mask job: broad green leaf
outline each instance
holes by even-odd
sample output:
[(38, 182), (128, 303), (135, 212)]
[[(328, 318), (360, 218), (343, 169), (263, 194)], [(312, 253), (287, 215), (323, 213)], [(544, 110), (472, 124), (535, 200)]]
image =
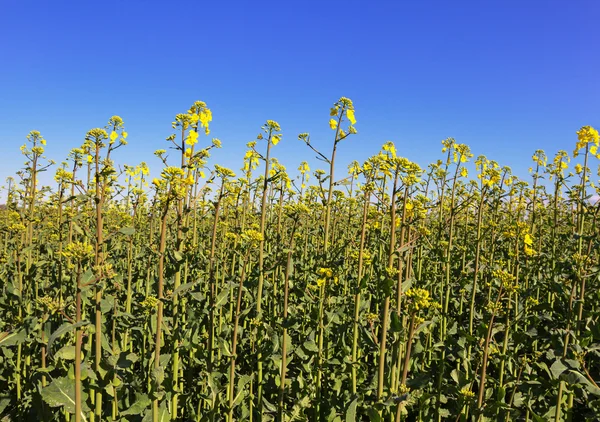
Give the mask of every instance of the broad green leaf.
[(194, 282), (191, 282), (180, 285), (177, 289), (176, 288), (173, 292), (173, 296), (180, 295), (180, 294), (184, 293), (193, 287), (195, 283)]
[(70, 360), (74, 360), (76, 355), (75, 352), (75, 346), (73, 345), (66, 345), (58, 351), (57, 351), (55, 355), (55, 359)]
[(315, 341), (311, 340), (304, 342), (303, 347), (307, 350), (313, 352), (318, 352), (318, 347)]
[(17, 345), (23, 342), (26, 338), (26, 334), (25, 330), (15, 330), (11, 332), (0, 332), (0, 347), (7, 347)]
[(151, 400), (148, 396), (144, 394), (137, 398), (136, 402), (132, 405), (126, 410), (119, 413), (123, 416), (132, 415), (139, 415), (151, 404)]
[(48, 345), (47, 350), (48, 348), (49, 353), (52, 353), (52, 346), (55, 341), (60, 337), (66, 333), (77, 328), (82, 327), (89, 323), (86, 321), (81, 321), (81, 322), (74, 324), (69, 323), (65, 323), (55, 331), (53, 332), (48, 341)]
[(552, 375), (554, 379), (558, 379), (561, 374), (568, 369), (562, 362), (559, 358), (551, 365), (550, 370)]
[(133, 235), (135, 232), (135, 228), (133, 227), (124, 227), (119, 230), (119, 232), (125, 235)]
[(357, 399), (354, 399), (349, 406), (346, 412), (345, 422), (355, 422), (356, 420)]
[(219, 294), (217, 297), (215, 304), (215, 308), (217, 309), (224, 305), (226, 301), (229, 296), (229, 289), (223, 289)]
[[(75, 382), (66, 376), (61, 378), (55, 378), (51, 383), (51, 384), (41, 390), (41, 395), (44, 401), (51, 407), (64, 407), (67, 412), (74, 414), (75, 412)], [(87, 421), (85, 414), (88, 410), (85, 404), (88, 395), (82, 391), (82, 410), (81, 414), (82, 420)]]

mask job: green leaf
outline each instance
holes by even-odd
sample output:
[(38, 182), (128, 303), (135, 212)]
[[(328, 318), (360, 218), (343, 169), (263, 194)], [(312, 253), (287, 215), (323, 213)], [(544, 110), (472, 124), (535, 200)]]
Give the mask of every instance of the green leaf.
[(564, 379), (567, 383), (572, 384), (579, 384), (584, 386), (588, 392), (596, 396), (600, 396), (600, 389), (594, 385), (582, 374), (577, 371), (573, 370), (569, 370), (561, 374), (561, 379)]
[(559, 358), (551, 365), (550, 370), (552, 375), (554, 379), (558, 379), (561, 374), (568, 369), (562, 362)]
[(238, 405), (242, 400), (244, 397), (243, 395), (245, 386), (252, 380), (252, 376), (250, 375), (244, 375), (238, 380), (237, 387), (238, 392), (234, 400), (234, 405)]
[[(64, 377), (60, 378), (55, 378), (51, 384), (41, 390), (42, 399), (51, 407), (64, 407), (69, 413), (74, 414), (75, 412), (75, 382), (68, 377)], [(85, 414), (89, 409), (84, 405), (88, 395), (82, 391), (82, 405), (81, 414), (82, 420), (87, 421)]]
[(17, 330), (10, 332), (4, 332), (0, 333), (0, 346), (3, 347), (13, 346), (21, 343), (25, 340), (26, 336), (25, 330)]
[(448, 409), (444, 408), (440, 408), (439, 410), (439, 414), (440, 416), (443, 420), (450, 417), (451, 416), (451, 412)]
[(218, 338), (219, 346), (219, 348), (221, 352), (224, 356), (230, 357), (233, 356), (229, 348), (229, 345), (227, 341), (221, 338)]
[(137, 398), (136, 402), (132, 405), (126, 410), (119, 413), (123, 416), (132, 415), (139, 415), (151, 404), (151, 400), (148, 396), (144, 394)]
[(313, 352), (318, 352), (318, 347), (315, 341), (311, 340), (310, 341), (306, 341), (303, 345), (306, 350)]
[(83, 231), (79, 225), (73, 222), (71, 227), (72, 227), (74, 231), (78, 233), (80, 235), (84, 236), (84, 232)]
[(55, 355), (55, 359), (69, 360), (74, 360), (76, 356), (75, 351), (75, 346), (71, 345), (66, 345), (58, 351)]
[(154, 391), (158, 391), (164, 380), (165, 376), (164, 368), (161, 366), (154, 368), (151, 373), (151, 377), (153, 389)]
[(390, 328), (391, 332), (400, 332), (402, 328), (402, 324), (398, 315), (396, 312), (392, 312), (391, 315), (391, 321)]
[(354, 422), (356, 421), (356, 417), (357, 399), (354, 399), (349, 406), (346, 413), (346, 419), (345, 417), (346, 422)]
[(229, 295), (229, 289), (223, 289), (219, 294), (216, 300), (215, 305), (215, 309), (217, 309), (224, 305)]
[(170, 420), (170, 415), (165, 402), (163, 401), (160, 406), (159, 408), (157, 421), (160, 422), (169, 422)]
[(369, 420), (372, 422), (380, 422), (381, 420), (381, 418), (376, 409), (372, 408), (366, 409), (369, 416)]
[(193, 287), (195, 283), (194, 282), (190, 282), (179, 286), (178, 288), (173, 291), (173, 296), (179, 295), (186, 292), (187, 291)]
[(51, 349), (54, 341), (66, 333), (74, 329), (87, 325), (89, 323), (86, 321), (81, 321), (77, 324), (66, 323), (53, 332), (48, 341), (48, 350), (51, 354)]
[(135, 232), (135, 228), (131, 227), (124, 227), (119, 230), (119, 232), (125, 235), (133, 235)]

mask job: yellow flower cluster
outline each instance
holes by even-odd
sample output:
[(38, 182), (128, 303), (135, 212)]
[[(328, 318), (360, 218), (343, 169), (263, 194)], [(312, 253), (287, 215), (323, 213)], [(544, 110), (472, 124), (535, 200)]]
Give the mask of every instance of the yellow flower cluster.
[(542, 150), (537, 150), (532, 157), (532, 159), (537, 165), (541, 167), (545, 167), (547, 163), (547, 158), (545, 152)]
[(372, 313), (370, 312), (365, 314), (365, 317), (368, 323), (371, 324), (377, 321), (378, 320), (378, 316), (376, 313)]
[[(363, 250), (362, 258), (363, 260), (363, 264), (366, 265), (371, 265), (372, 261), (372, 257), (370, 252), (367, 250)], [(350, 254), (350, 259), (355, 262), (358, 262), (359, 258), (359, 251), (357, 250), (353, 250)]]
[(94, 249), (92, 245), (85, 241), (83, 242), (73, 242), (68, 244), (62, 254), (65, 257), (72, 258), (76, 260), (81, 261), (91, 258), (94, 254)]
[(154, 296), (147, 296), (140, 304), (140, 306), (144, 309), (144, 313), (148, 314), (149, 313), (155, 308), (158, 306), (158, 299)]
[(60, 167), (59, 167), (56, 172), (55, 176), (54, 177), (55, 181), (59, 183), (68, 183), (73, 181), (73, 173), (65, 170), (64, 168)]
[(222, 166), (215, 164), (215, 170), (218, 176), (224, 179), (225, 178), (231, 177), (231, 178), (235, 177), (235, 173), (231, 170)]
[(105, 145), (101, 142), (104, 140), (109, 138), (108, 137), (107, 131), (101, 128), (95, 128), (90, 130), (89, 130), (86, 135), (85, 140), (101, 147)]
[[(172, 124), (173, 129), (179, 127), (184, 131), (191, 127), (196, 132), (199, 126), (204, 129), (207, 136), (210, 133), (209, 124), (212, 120), (212, 114), (211, 109), (207, 108), (206, 103), (197, 100), (188, 111), (188, 113), (181, 113), (176, 115), (175, 120)], [(194, 144), (198, 135), (197, 132), (194, 139), (194, 137), (190, 139), (190, 145)], [(191, 135), (192, 130), (188, 136)]]
[(596, 129), (591, 126), (583, 126), (577, 133), (578, 140), (576, 144), (576, 147), (573, 153), (573, 157), (577, 157), (580, 150), (584, 148), (589, 144), (592, 144), (592, 148), (596, 147), (592, 153), (592, 154), (596, 155), (600, 137), (599, 133)]
[(269, 130), (270, 130), (273, 132), (277, 132), (281, 131), (281, 127), (280, 127), (279, 123), (273, 120), (267, 120), (266, 125), (262, 128)]
[(339, 281), (339, 278), (336, 276), (334, 276), (334, 271), (330, 268), (324, 268), (322, 267), (317, 270), (317, 274), (320, 276), (317, 280), (317, 287), (321, 287), (329, 280), (333, 281), (336, 285)]
[(490, 301), (486, 306), (487, 311), (491, 314), (498, 315), (502, 312), (503, 308), (503, 306), (502, 302), (494, 302)]
[[(330, 117), (332, 117), (329, 121), (330, 128), (337, 131), (337, 135), (336, 142), (340, 141), (345, 138), (350, 134), (356, 134), (357, 130), (353, 127), (356, 123), (355, 112), (352, 101), (348, 98), (342, 96), (334, 105), (330, 110)], [(345, 113), (346, 117), (350, 123), (347, 129), (349, 133), (346, 133), (340, 126), (338, 129), (338, 122), (341, 122), (344, 114)]]
[(519, 289), (519, 285), (515, 281), (516, 277), (505, 270), (494, 270), (492, 274), (494, 278), (497, 278), (501, 283), (504, 290), (508, 293), (514, 293)]
[(464, 399), (466, 400), (471, 399), (475, 397), (475, 393), (468, 387), (463, 387), (459, 392), (460, 396)]
[(535, 255), (535, 251), (532, 247), (533, 243), (533, 239), (531, 235), (527, 232), (524, 236), (524, 251), (527, 256), (533, 256)]
[(284, 210), (286, 214), (287, 215), (292, 218), (293, 218), (297, 217), (301, 215), (305, 215), (310, 213), (310, 208), (305, 204), (301, 202), (297, 202), (297, 203), (288, 204), (284, 205)]
[(448, 152), (448, 157), (447, 164), (449, 165), (451, 161), (455, 163), (466, 163), (469, 159), (473, 157), (469, 146), (465, 144), (457, 144), (454, 138), (448, 138), (442, 141), (443, 147), (441, 152)]
[(483, 156), (479, 156), (476, 162), (476, 165), (479, 172), (477, 176), (481, 181), (482, 185), (490, 188), (499, 183), (501, 179), (501, 175), (500, 171), (499, 166), (495, 161), (489, 160)]
[(242, 240), (253, 246), (257, 245), (264, 240), (264, 237), (260, 231), (253, 229), (246, 229), (241, 235)]
[(412, 288), (407, 290), (405, 294), (406, 297), (409, 301), (409, 307), (411, 312), (416, 312), (422, 309), (427, 309), (432, 306), (433, 302), (431, 298), (428, 290), (420, 288)]
[(298, 170), (299, 172), (304, 175), (306, 174), (308, 176), (309, 171), (310, 173), (310, 168), (307, 162), (303, 160), (298, 168)]
[(401, 395), (407, 394), (412, 390), (404, 384), (400, 384), (400, 385), (398, 388), (398, 394)]
[(333, 273), (332, 269), (328, 268), (320, 268), (317, 272), (318, 274), (327, 278), (331, 278), (333, 277)]
[(37, 301), (38, 305), (49, 312), (51, 314), (56, 313), (61, 307), (59, 301), (49, 296), (44, 296), (37, 299)]

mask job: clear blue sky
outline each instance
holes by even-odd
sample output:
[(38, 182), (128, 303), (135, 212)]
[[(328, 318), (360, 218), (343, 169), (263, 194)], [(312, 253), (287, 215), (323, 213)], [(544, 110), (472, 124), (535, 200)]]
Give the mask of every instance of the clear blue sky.
[(87, 130), (104, 125), (114, 113), (124, 118), (130, 143), (115, 156), (118, 163), (136, 164), (145, 159), (156, 175), (161, 165), (151, 156), (154, 149), (165, 148), (174, 115), (187, 110), (194, 100), (204, 100), (213, 111), (212, 136), (222, 139), (223, 149), (215, 152), (211, 161), (239, 170), (246, 141), (252, 141), (267, 118), (280, 122), (284, 136), (274, 153), (291, 171), (304, 159), (317, 164), (311, 151), (296, 138), (299, 132), (310, 132), (317, 146), (329, 151), (332, 134), (328, 126), (328, 107), (342, 95), (355, 101), (358, 134), (341, 144), (340, 165), (372, 156), (386, 140), (394, 141), (400, 153), (424, 166), (440, 157), (440, 141), (448, 136), (470, 145), (475, 155), (483, 154), (513, 168), (517, 174), (526, 175), (534, 149), (543, 148), (551, 156), (557, 149), (573, 150), (576, 130), (583, 125), (600, 126), (600, 3), (593, 0), (545, 1), (272, 1), (65, 1), (0, 0), (0, 184), (22, 166), (19, 148), (30, 130), (40, 130), (48, 141), (47, 155), (60, 163), (71, 148), (80, 145)]

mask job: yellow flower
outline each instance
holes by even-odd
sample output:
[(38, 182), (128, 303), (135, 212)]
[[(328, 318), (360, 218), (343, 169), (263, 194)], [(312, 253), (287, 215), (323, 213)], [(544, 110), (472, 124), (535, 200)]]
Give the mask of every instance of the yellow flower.
[(302, 175), (310, 171), (310, 168), (307, 162), (306, 161), (302, 161), (298, 169)]
[(409, 301), (409, 306), (412, 312), (414, 312), (431, 307), (435, 303), (431, 300), (430, 293), (426, 289), (418, 288), (410, 288), (405, 294)]
[(577, 132), (578, 140), (583, 143), (592, 143), (597, 146), (600, 138), (600, 134), (596, 129), (591, 126), (584, 126)]
[(215, 170), (218, 175), (222, 178), (233, 177), (235, 177), (235, 173), (231, 170), (227, 168), (217, 165), (215, 165)]
[(350, 109), (347, 109), (346, 112), (347, 117), (351, 123), (352, 125), (356, 124), (356, 118), (355, 120), (354, 110)]
[(241, 238), (246, 242), (251, 245), (254, 246), (258, 245), (260, 242), (264, 241), (264, 237), (260, 231), (253, 229), (247, 229), (241, 234)]
[(200, 112), (200, 114), (199, 119), (201, 123), (202, 127), (205, 127), (208, 131), (208, 125), (211, 120), (212, 122), (212, 113), (210, 109), (207, 108)]
[(525, 245), (524, 250), (525, 254), (529, 256), (531, 256), (535, 255), (535, 250), (529, 246), (527, 245)]
[(330, 119), (329, 124), (331, 129), (334, 130), (337, 128), (337, 121), (333, 119)]
[(190, 131), (187, 138), (186, 139), (186, 144), (191, 145), (193, 145), (197, 143), (198, 138), (198, 134), (195, 130), (191, 130), (193, 131)]
[(66, 257), (70, 257), (76, 260), (83, 260), (91, 258), (94, 254), (94, 249), (92, 245), (86, 242), (74, 242), (68, 244), (65, 249), (61, 254)]
[(461, 389), (459, 393), (464, 399), (470, 399), (475, 397), (475, 393), (472, 391), (471, 391), (469, 387), (465, 387)]
[(331, 268), (320, 268), (317, 272), (319, 275), (324, 276), (327, 278), (332, 278), (333, 276), (333, 272)]

